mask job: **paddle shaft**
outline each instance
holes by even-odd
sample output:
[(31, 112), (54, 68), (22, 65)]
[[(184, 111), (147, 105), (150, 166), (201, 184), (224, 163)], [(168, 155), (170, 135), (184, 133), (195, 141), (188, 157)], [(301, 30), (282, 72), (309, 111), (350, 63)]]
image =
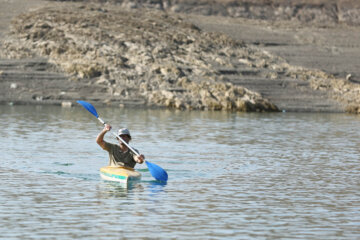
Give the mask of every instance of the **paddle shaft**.
[[(130, 145), (119, 136), (117, 135), (113, 132), (111, 132), (114, 136), (120, 140), (123, 144), (135, 154), (137, 155), (135, 156), (140, 156), (140, 154), (135, 151)], [(104, 121), (99, 117), (96, 118), (104, 125), (106, 124), (105, 121)]]

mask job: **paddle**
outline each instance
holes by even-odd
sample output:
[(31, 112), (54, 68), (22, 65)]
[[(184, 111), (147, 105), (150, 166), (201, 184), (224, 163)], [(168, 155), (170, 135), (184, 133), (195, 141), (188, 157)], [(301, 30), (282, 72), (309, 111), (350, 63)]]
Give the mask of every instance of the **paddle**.
[[(166, 171), (156, 164), (145, 161), (146, 164), (151, 174), (156, 180), (166, 182), (168, 179), (168, 175)], [(76, 101), (81, 105), (93, 115), (104, 125), (105, 125), (105, 123), (99, 116), (96, 110), (93, 105), (87, 102), (78, 100), (80, 101)], [(116, 138), (120, 139), (120, 141), (128, 147), (132, 152), (138, 156), (140, 155), (119, 136), (112, 132), (111, 132)]]

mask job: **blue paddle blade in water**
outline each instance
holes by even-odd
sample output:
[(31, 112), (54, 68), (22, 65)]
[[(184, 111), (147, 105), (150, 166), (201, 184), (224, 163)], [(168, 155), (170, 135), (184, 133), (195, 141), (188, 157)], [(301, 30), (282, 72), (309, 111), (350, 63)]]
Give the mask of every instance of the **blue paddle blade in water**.
[(96, 110), (93, 105), (85, 101), (79, 101), (81, 100), (77, 101), (77, 103), (79, 103), (81, 105), (96, 117), (98, 118), (99, 116)]
[(168, 175), (166, 171), (159, 166), (153, 163), (151, 163), (147, 161), (145, 161), (148, 168), (151, 174), (155, 179), (159, 181), (166, 182), (168, 179)]

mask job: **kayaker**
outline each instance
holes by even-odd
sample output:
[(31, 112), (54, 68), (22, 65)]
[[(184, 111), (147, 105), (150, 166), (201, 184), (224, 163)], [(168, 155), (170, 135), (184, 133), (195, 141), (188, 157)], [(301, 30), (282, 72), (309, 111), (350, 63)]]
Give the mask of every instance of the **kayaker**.
[[(104, 128), (99, 134), (96, 139), (97, 144), (101, 146), (102, 149), (106, 150), (109, 154), (109, 166), (123, 166), (133, 168), (138, 163), (142, 164), (145, 158), (142, 154), (138, 156), (131, 151), (125, 144), (121, 142), (118, 137), (119, 144), (114, 144), (104, 141), (104, 137), (107, 132), (111, 130), (111, 125), (105, 124)], [(118, 136), (122, 138), (126, 143), (130, 143), (131, 137), (129, 130), (125, 128), (118, 130)], [(139, 152), (136, 149), (135, 151)]]

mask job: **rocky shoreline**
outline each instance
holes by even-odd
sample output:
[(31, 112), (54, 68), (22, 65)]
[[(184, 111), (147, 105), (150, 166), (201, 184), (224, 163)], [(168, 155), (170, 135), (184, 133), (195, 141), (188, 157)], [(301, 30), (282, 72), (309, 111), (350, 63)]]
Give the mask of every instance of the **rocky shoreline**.
[[(235, 18), (258, 19), (272, 21), (297, 21), (303, 23), (314, 24), (326, 26), (342, 23), (349, 25), (360, 25), (360, 2), (355, 0), (294, 0), (290, 1), (286, 0), (230, 0), (197, 1), (191, 0), (178, 0), (174, 1), (168, 0), (144, 0), (140, 1), (128, 0), (93, 0), (91, 2), (116, 4), (128, 9), (137, 9), (141, 8), (154, 9), (171, 12), (209, 16), (221, 16)], [(80, 2), (89, 2), (86, 0), (62, 0), (60, 1)], [(58, 1), (60, 0), (48, 0), (51, 1)]]
[[(302, 81), (308, 85), (310, 89), (327, 93), (325, 99), (333, 99), (342, 104), (336, 111), (360, 112), (359, 85), (333, 76), (322, 71), (293, 66), (283, 59), (261, 49), (249, 46), (222, 33), (206, 32), (190, 22), (185, 15), (172, 14), (162, 11), (141, 9), (126, 2), (119, 4), (111, 4), (109, 0), (107, 4), (59, 3), (52, 3), (45, 7), (22, 14), (13, 20), (10, 34), (3, 39), (1, 55), (2, 59), (13, 59), (12, 65), (5, 60), (0, 62), (0, 85), (4, 93), (1, 98), (0, 102), (54, 104), (70, 105), (78, 99), (88, 100), (96, 103), (117, 106), (141, 106), (196, 110), (261, 111), (280, 111), (279, 107), (261, 93), (242, 86), (228, 75), (236, 75), (238, 79), (245, 79), (247, 73), (261, 72), (262, 81), (270, 82), (279, 79), (284, 79), (289, 82)], [(32, 59), (37, 70), (30, 66), (31, 74), (25, 79), (19, 82), (19, 67), (25, 75), (27, 67), (21, 64), (22, 60), (14, 59)], [(48, 75), (41, 80), (42, 71)], [(128, 9), (124, 9), (124, 5), (128, 5)]]
[[(84, 82), (102, 87), (104, 97), (103, 102), (109, 102), (134, 99), (141, 99), (146, 105), (180, 109), (250, 111), (278, 111), (277, 107), (256, 93), (244, 88), (222, 80), (217, 68), (226, 68), (232, 65), (231, 60), (244, 58), (245, 65), (262, 64), (266, 56), (259, 52), (253, 54), (239, 42), (234, 41), (222, 34), (213, 34), (200, 31), (197, 27), (184, 21), (181, 17), (169, 15), (161, 12), (130, 10), (125, 11), (120, 7), (104, 7), (100, 5), (82, 4), (65, 4), (57, 7), (48, 7), (32, 12), (24, 14), (15, 19), (12, 24), (12, 37), (3, 43), (5, 56), (12, 58), (32, 58), (38, 56), (49, 58), (50, 62), (58, 67), (70, 76), (70, 81), (77, 82)], [(68, 94), (64, 90), (62, 95), (32, 96), (39, 101), (64, 99)], [(246, 60), (249, 55), (253, 55), (253, 60)]]

